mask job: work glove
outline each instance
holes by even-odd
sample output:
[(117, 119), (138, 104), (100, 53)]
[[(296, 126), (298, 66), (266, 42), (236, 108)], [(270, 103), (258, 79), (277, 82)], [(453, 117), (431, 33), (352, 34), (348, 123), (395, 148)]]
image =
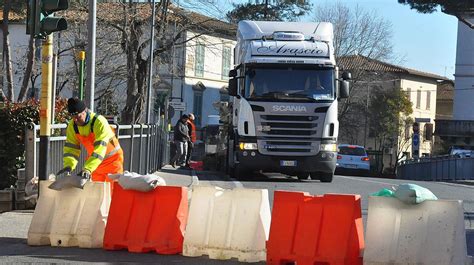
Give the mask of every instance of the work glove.
[(73, 184), (73, 186), (79, 188), (83, 189), (84, 185), (91, 179), (91, 172), (87, 170), (82, 170), (77, 176), (77, 178), (75, 179), (77, 182), (77, 184)]
[(63, 174), (68, 175), (70, 175), (71, 171), (72, 171), (70, 167), (66, 167), (60, 170), (56, 173), (56, 176), (59, 176)]
[(87, 170), (82, 170), (79, 174), (75, 175), (68, 175), (53, 182), (49, 187), (51, 189), (59, 191), (65, 189), (73, 187), (83, 189), (84, 186), (91, 177), (91, 173)]
[(91, 179), (91, 172), (88, 170), (83, 170), (77, 175), (84, 179), (88, 180)]

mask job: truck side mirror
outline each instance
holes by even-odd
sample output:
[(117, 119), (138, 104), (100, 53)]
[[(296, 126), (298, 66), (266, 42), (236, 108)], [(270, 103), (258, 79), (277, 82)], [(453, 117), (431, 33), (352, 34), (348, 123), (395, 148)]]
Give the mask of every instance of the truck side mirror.
[[(229, 84), (228, 89), (230, 97), (231, 96), (237, 96), (237, 80), (236, 78), (232, 78), (230, 79), (229, 80)], [(230, 76), (230, 73), (229, 74)]]
[(350, 72), (343, 72), (342, 77), (343, 80), (352, 80), (352, 77)]
[(228, 76), (229, 74), (229, 78), (233, 78), (237, 76), (237, 71), (235, 69), (231, 69), (233, 70), (230, 70)]
[(339, 94), (338, 98), (342, 99), (343, 98), (348, 98), (349, 96), (349, 88), (350, 86), (348, 81), (342, 80), (344, 81), (340, 81)]

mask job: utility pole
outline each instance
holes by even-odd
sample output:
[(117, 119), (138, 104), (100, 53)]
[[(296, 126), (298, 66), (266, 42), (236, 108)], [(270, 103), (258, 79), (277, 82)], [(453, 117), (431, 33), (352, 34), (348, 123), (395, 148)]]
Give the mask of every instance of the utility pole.
[(153, 64), (154, 60), (153, 56), (154, 50), (154, 33), (155, 21), (156, 7), (155, 0), (151, 0), (152, 6), (152, 14), (150, 24), (150, 44), (149, 67), (148, 87), (147, 96), (147, 106), (146, 121), (148, 125), (148, 135), (147, 139), (146, 158), (146, 164), (145, 166), (147, 174), (149, 169), (150, 146), (151, 142), (150, 140), (151, 134), (150, 135), (151, 113), (151, 107), (152, 101), (151, 103), (152, 95), (151, 97), (153, 82)]
[(86, 85), (89, 92), (90, 93), (86, 93), (86, 104), (88, 104), (88, 108), (92, 111), (94, 110), (95, 81), (95, 66), (96, 44), (96, 12), (97, 0), (89, 0), (89, 6), (88, 29), (88, 43), (87, 47), (88, 49), (88, 54), (86, 59), (87, 61), (87, 80)]
[(42, 46), (42, 75), (40, 105), (40, 156), (42, 159), (43, 163), (39, 163), (39, 180), (48, 180), (50, 146), (51, 124), (52, 93), (53, 61), (53, 35), (49, 34), (45, 39)]

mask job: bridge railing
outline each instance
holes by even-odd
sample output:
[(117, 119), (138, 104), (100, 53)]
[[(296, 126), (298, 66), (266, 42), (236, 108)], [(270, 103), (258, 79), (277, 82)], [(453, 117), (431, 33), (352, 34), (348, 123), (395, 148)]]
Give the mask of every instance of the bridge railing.
[(410, 180), (431, 181), (449, 181), (470, 180), (474, 180), (474, 157), (459, 157), (446, 155), (446, 156), (429, 157), (404, 161), (397, 168), (397, 178)]
[[(168, 163), (169, 159), (169, 135), (163, 126), (156, 124), (142, 124), (124, 125), (112, 124), (124, 153), (124, 170), (143, 174), (155, 172)], [(33, 124), (29, 124), (25, 130), (25, 169), (26, 179), (28, 180), (35, 176), (38, 176), (39, 164), (39, 144), (40, 140), (39, 135), (39, 125)], [(63, 148), (66, 138), (65, 133), (67, 124), (53, 124), (52, 127), (54, 133), (50, 138), (50, 150), (49, 169), (51, 173), (58, 172), (63, 166)], [(76, 168), (76, 172), (81, 170), (87, 154), (82, 147), (78, 166)]]

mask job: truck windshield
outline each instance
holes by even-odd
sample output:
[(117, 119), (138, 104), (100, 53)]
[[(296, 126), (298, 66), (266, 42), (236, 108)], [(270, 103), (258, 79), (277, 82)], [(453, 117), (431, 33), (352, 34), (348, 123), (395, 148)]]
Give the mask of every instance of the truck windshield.
[(267, 100), (269, 99), (281, 101), (306, 100), (308, 101), (329, 100), (334, 100), (334, 68), (321, 68), (315, 69), (291, 67), (279, 67), (277, 68), (251, 68), (246, 71), (245, 80), (245, 86), (244, 97), (253, 100)]

